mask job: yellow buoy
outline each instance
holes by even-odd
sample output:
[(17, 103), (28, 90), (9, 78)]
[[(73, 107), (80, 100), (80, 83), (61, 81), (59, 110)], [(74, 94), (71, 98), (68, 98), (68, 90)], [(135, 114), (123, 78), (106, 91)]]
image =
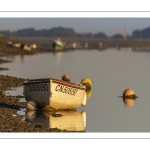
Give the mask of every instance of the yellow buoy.
[(80, 83), (86, 86), (87, 85), (92, 86), (92, 82), (91, 81), (89, 78), (83, 78)]
[(81, 84), (85, 86), (86, 88), (86, 97), (89, 98), (90, 98), (91, 94), (91, 89), (92, 83), (90, 79), (88, 78), (83, 78), (80, 83)]

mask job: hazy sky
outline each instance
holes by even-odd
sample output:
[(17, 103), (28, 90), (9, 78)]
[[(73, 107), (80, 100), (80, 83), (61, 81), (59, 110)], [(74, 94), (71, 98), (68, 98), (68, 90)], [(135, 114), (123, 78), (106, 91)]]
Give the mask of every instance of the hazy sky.
[[(72, 28), (77, 33), (86, 33), (93, 32), (91, 33), (104, 32), (107, 36), (111, 36), (118, 33), (124, 34), (124, 28), (126, 28), (129, 35), (132, 34), (133, 30), (139, 29), (143, 29), (149, 27), (150, 27), (150, 21), (149, 0), (143, 0), (139, 2), (132, 0), (121, 1), (115, 0), (112, 1), (108, 0), (91, 0), (93, 1), (78, 0), (68, 3), (68, 0), (64, 0), (52, 1), (50, 2), (49, 0), (35, 1), (28, 0), (20, 2), (19, 0), (15, 0), (11, 1), (6, 0), (1, 2), (0, 17), (0, 31), (4, 30), (8, 30), (12, 31), (20, 29), (28, 28), (32, 27), (37, 30), (44, 29), (49, 29), (55, 27), (63, 27)], [(60, 2), (58, 6), (58, 1)]]
[(15, 30), (27, 28), (32, 27), (36, 29), (36, 30), (45, 29), (49, 29), (55, 27), (65, 27), (75, 29), (73, 30), (77, 33), (84, 33), (93, 32), (91, 33), (104, 32), (107, 36), (111, 36), (117, 33), (124, 34), (124, 28), (126, 28), (129, 35), (131, 34), (133, 30), (146, 28), (149, 27), (150, 27), (150, 18), (104, 18), (81, 18), (77, 17), (79, 18), (0, 18), (0, 31), (5, 30), (15, 31)]

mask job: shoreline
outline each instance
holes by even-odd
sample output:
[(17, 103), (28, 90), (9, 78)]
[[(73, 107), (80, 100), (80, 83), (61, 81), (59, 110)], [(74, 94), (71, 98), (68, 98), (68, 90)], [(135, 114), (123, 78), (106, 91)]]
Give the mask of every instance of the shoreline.
[[(32, 123), (23, 120), (22, 116), (16, 112), (22, 109), (25, 108), (26, 102), (19, 102), (20, 99), (19, 98), (6, 96), (4, 92), (5, 91), (12, 88), (22, 86), (24, 81), (29, 80), (27, 79), (19, 78), (7, 75), (0, 75), (0, 132), (66, 132), (68, 131), (63, 131), (59, 129), (55, 128), (52, 129), (44, 126), (42, 125), (35, 125)], [(31, 52), (29, 51), (25, 51), (17, 49), (12, 50), (8, 48), (6, 52), (5, 49), (6, 49), (5, 47), (2, 51), (0, 48), (0, 57), (6, 56), (17, 55), (31, 55), (41, 52), (39, 51), (35, 51)], [(0, 59), (0, 64), (11, 62), (0, 58)], [(5, 70), (9, 70), (9, 68), (4, 68), (0, 67), (0, 71)]]
[(23, 82), (27, 79), (18, 78), (6, 75), (0, 75), (0, 132), (61, 132), (61, 130), (57, 129), (49, 129), (49, 128), (42, 125), (35, 125), (29, 122), (27, 122), (24, 120), (23, 120), (22, 116), (16, 112), (22, 109), (25, 108), (26, 103), (24, 102), (19, 102), (19, 98), (6, 96), (3, 92), (9, 88), (22, 86)]

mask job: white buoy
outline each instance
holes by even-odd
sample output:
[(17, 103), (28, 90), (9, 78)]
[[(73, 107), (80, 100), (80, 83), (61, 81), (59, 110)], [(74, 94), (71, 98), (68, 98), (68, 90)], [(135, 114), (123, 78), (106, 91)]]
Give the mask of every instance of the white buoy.
[(27, 101), (26, 105), (26, 109), (29, 111), (33, 111), (36, 110), (37, 106), (35, 102), (33, 101)]

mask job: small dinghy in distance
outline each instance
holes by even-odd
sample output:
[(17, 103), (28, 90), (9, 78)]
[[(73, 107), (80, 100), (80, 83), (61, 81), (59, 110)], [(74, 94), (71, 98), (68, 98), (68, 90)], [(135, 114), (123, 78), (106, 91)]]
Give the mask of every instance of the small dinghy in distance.
[(44, 108), (45, 106), (49, 106), (49, 107), (57, 110), (66, 109), (75, 109), (82, 105), (85, 106), (86, 104), (86, 88), (83, 84), (77, 85), (73, 83), (51, 78), (45, 78), (43, 79), (31, 79), (23, 83), (23, 94), (27, 102), (26, 106), (27, 110), (34, 110), (37, 108)]

